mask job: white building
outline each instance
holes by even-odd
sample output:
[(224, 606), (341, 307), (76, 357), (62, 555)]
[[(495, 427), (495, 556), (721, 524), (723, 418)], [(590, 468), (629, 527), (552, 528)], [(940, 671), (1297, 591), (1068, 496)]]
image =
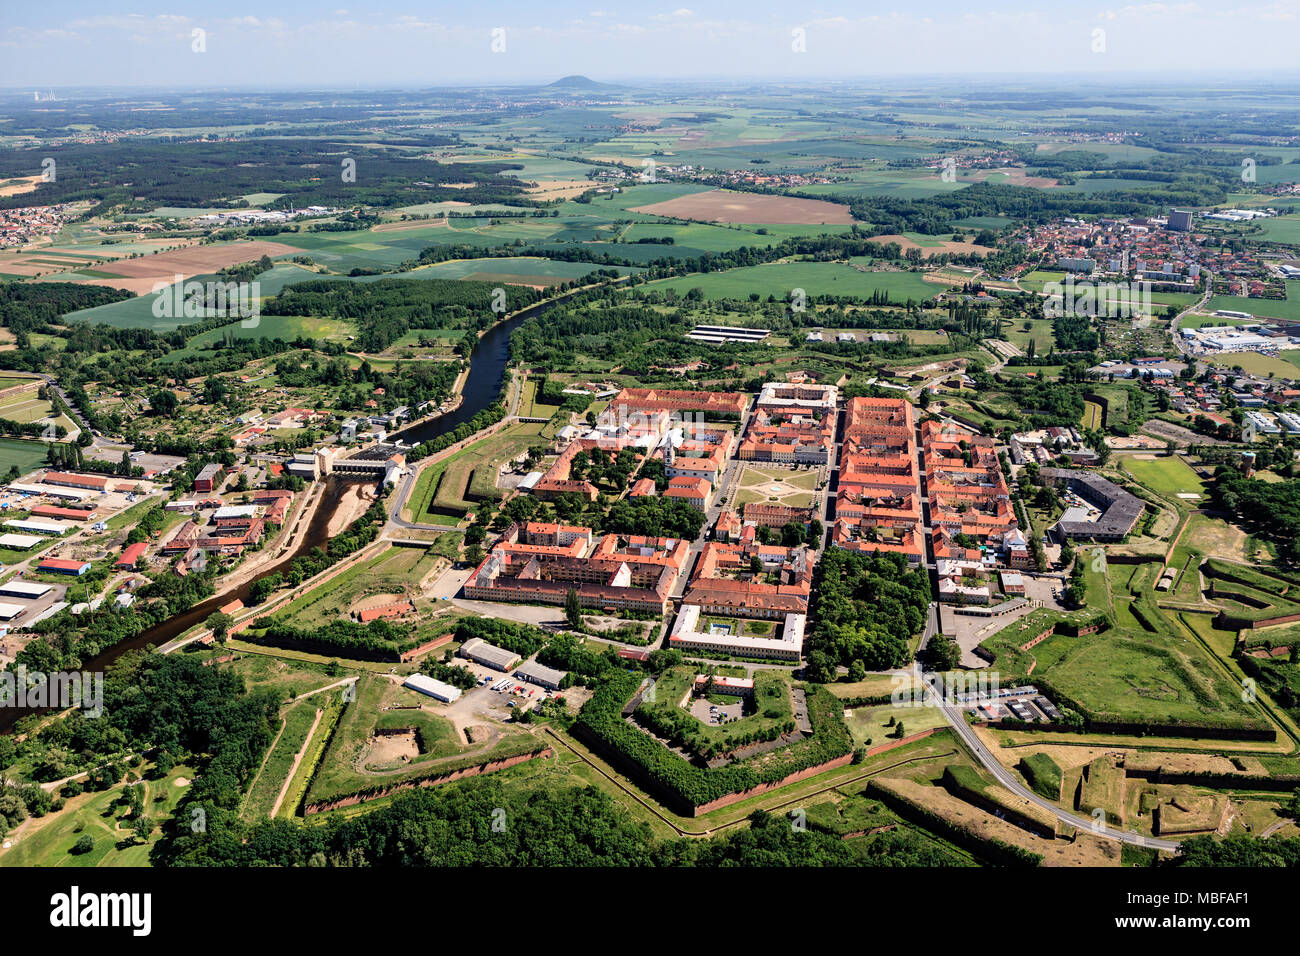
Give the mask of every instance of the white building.
[(798, 661), (802, 654), (806, 615), (794, 613), (787, 614), (779, 633), (773, 637), (757, 637), (736, 633), (736, 624), (729, 629), (714, 627), (704, 630), (701, 622), (702, 609), (699, 605), (683, 604), (669, 636), (669, 647), (692, 653)]
[(403, 682), (403, 686), (445, 703), (455, 702), (462, 695), (462, 691), (457, 687), (422, 674), (417, 673), (410, 676)]

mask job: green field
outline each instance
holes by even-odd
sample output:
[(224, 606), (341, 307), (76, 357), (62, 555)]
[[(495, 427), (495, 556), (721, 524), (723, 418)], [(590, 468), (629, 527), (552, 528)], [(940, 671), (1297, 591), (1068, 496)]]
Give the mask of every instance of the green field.
[[(802, 288), (806, 294), (866, 298), (878, 291), (887, 292), (895, 303), (902, 304), (909, 300), (918, 302), (930, 299), (944, 290), (943, 285), (924, 281), (919, 273), (863, 271), (843, 262), (779, 262), (701, 275), (695, 275), (652, 282), (646, 287), (652, 289), (671, 289), (683, 295), (696, 288), (701, 289), (706, 297), (715, 299), (728, 298), (743, 299), (755, 292), (763, 298), (772, 295), (781, 300), (789, 299), (793, 289)], [(868, 260), (852, 260), (865, 269)]]
[(1158, 494), (1175, 499), (1179, 493), (1205, 494), (1204, 482), (1181, 457), (1161, 457), (1144, 460), (1125, 455), (1122, 465), (1136, 480)]
[(276, 742), (267, 755), (264, 763), (246, 793), (242, 814), (247, 820), (259, 820), (269, 818), (298, 754), (302, 749), (315, 722), (319, 706), (324, 706), (324, 697), (301, 701), (287, 708), (282, 715), (283, 727)]
[(1227, 310), (1244, 312), (1253, 316), (1260, 317), (1300, 320), (1300, 280), (1289, 280), (1285, 283), (1287, 291), (1287, 298), (1283, 300), (1224, 295), (1213, 295), (1205, 307), (1207, 311)]
[(542, 403), (537, 401), (537, 392), (538, 380), (530, 377), (525, 383), (519, 406), (519, 415), (523, 417), (550, 418), (561, 406)]
[(1259, 715), (1251, 705), (1242, 704), (1240, 688), (1219, 672), (1195, 642), (1167, 635), (1113, 630), (1083, 638), (1055, 635), (1031, 649), (1038, 664), (1034, 674), (1042, 674), (1063, 695), (1080, 703), (1098, 718), (1128, 721), (1140, 720), (1196, 723), (1206, 721), (1232, 725), (1258, 721)]
[(168, 353), (161, 361), (168, 362), (190, 357), (229, 339), (244, 340), (263, 338), (290, 341), (300, 338), (308, 338), (320, 341), (344, 342), (352, 337), (356, 327), (341, 319), (296, 316), (262, 315), (246, 324), (242, 321), (197, 335), (187, 340), (186, 347)]
[(898, 735), (900, 722), (905, 736), (946, 725), (943, 711), (936, 707), (897, 706), (887, 705), (852, 708), (846, 721), (856, 746), (877, 746), (887, 743)]
[[(169, 820), (185, 791), (194, 769), (178, 765), (161, 780), (145, 779), (144, 813), (155, 825), (148, 842), (140, 843), (132, 836), (126, 807), (117, 804), (125, 785), (120, 784), (105, 791), (88, 792), (69, 799), (63, 809), (38, 819), (29, 819), (20, 833), (10, 836), (14, 846), (0, 853), (0, 866), (49, 867), (148, 866), (150, 848), (160, 837), (160, 826)], [(94, 842), (93, 850), (84, 854), (75, 854), (71, 850), (82, 836), (90, 836)]]
[(1300, 216), (1291, 215), (1265, 219), (1257, 222), (1262, 236), (1268, 240), (1300, 246)]
[(451, 260), (418, 269), (419, 274), (424, 277), (457, 279), (464, 278), (481, 278), (484, 274), (513, 276), (523, 280), (534, 276), (541, 283), (555, 283), (584, 277), (599, 268), (611, 268), (623, 275), (638, 271), (627, 267), (605, 267), (583, 262), (570, 262), (534, 257), (491, 257), (480, 259)]
[(451, 456), (424, 469), (418, 478), (410, 499), (414, 521), (424, 522), (455, 517), (451, 512), (465, 512), (475, 508), (470, 496), (482, 498), (496, 493), (496, 479), (501, 465), (533, 445), (545, 445), (546, 441), (542, 434), (546, 426), (541, 423), (520, 422), (506, 427), (494, 435), (474, 443)]
[(770, 466), (758, 466), (751, 464), (743, 468), (739, 477), (739, 487), (735, 495), (734, 504), (738, 507), (750, 502), (770, 502), (795, 507), (808, 507), (814, 502), (818, 476), (816, 471), (800, 471)]
[(290, 621), (297, 626), (321, 624), (344, 617), (353, 603), (371, 594), (392, 594), (395, 601), (402, 595), (414, 592), (419, 581), (435, 568), (439, 555), (421, 548), (393, 546), (385, 549), (372, 558), (354, 565), (333, 578), (324, 586), (309, 590), (274, 614), (277, 620)]
[(17, 466), (20, 472), (25, 474), (43, 464), (46, 459), (46, 446), (43, 442), (9, 438), (0, 438), (0, 473), (7, 472), (10, 467)]

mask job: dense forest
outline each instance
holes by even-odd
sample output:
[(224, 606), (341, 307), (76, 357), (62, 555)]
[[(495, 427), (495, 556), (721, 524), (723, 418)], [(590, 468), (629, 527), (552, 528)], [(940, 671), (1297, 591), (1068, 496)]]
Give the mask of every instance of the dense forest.
[(1300, 564), (1300, 479), (1288, 479), (1278, 482), (1244, 477), (1241, 472), (1228, 465), (1218, 468), (1211, 490), (1215, 504), (1251, 532), (1267, 538), (1277, 544), (1280, 558), (1290, 565)]
[(923, 571), (910, 570), (901, 555), (874, 556), (830, 547), (823, 553), (815, 572), (805, 676), (814, 681), (834, 681), (838, 666), (848, 667), (850, 680), (861, 680), (867, 671), (879, 671), (906, 666), (911, 658), (909, 638), (923, 629), (930, 596), (929, 580)]
[(292, 316), (303, 315), (337, 317), (355, 322), (359, 328), (354, 348), (366, 352), (380, 352), (412, 329), (484, 329), (505, 314), (539, 301), (544, 295), (533, 288), (488, 282), (445, 279), (393, 279), (354, 283), (344, 280), (314, 280), (291, 285), (263, 305), (263, 314)]
[[(518, 179), (500, 175), (503, 171), (523, 168), (515, 163), (446, 164), (334, 139), (251, 139), (227, 142), (176, 142), (135, 138), (129, 141), (69, 145), (0, 152), (0, 179), (42, 174), (44, 160), (53, 159), (57, 170), (54, 180), (40, 183), (34, 192), (0, 198), (0, 209), (92, 199), (130, 211), (161, 206), (235, 208), (249, 204), (240, 197), (266, 192), (283, 194), (269, 204), (270, 208), (298, 208), (309, 205), (348, 207), (363, 205), (384, 207), (451, 200), (478, 203), (506, 202), (524, 206), (532, 205)], [(355, 162), (350, 180), (345, 180), (345, 159)], [(447, 184), (473, 183), (470, 188), (449, 188)]]

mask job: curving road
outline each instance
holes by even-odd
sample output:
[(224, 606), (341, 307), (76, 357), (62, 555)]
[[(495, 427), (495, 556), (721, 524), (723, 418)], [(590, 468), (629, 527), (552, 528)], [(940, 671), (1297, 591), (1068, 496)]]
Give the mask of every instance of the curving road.
[[(1018, 796), (1051, 813), (1063, 822), (1085, 832), (1090, 832), (1100, 837), (1138, 846), (1176, 852), (1180, 850), (1179, 843), (1114, 828), (1067, 811), (1023, 786), (1008, 769), (1004, 767), (980, 740), (966, 721), (964, 712), (947, 701), (941, 689), (930, 683), (930, 689), (938, 701), (945, 718), (964, 744), (984, 767), (1005, 787)], [(935, 681), (931, 674), (927, 681)]]

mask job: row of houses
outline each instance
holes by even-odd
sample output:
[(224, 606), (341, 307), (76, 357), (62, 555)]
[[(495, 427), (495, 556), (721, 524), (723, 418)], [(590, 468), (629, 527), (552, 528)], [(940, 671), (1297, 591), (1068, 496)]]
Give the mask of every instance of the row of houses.
[(563, 605), (572, 591), (583, 607), (605, 611), (631, 610), (664, 613), (669, 596), (689, 556), (689, 543), (682, 539), (610, 534), (597, 538), (590, 528), (533, 522), (511, 525), (467, 580), (464, 590), (467, 599)]
[(743, 460), (798, 465), (827, 465), (833, 447), (837, 422), (838, 391), (834, 386), (809, 383), (766, 383), (762, 389), (736, 456)]
[(936, 560), (946, 558), (981, 562), (988, 567), (1001, 563), (1013, 569), (1029, 569), (1034, 564), (1027, 540), (1018, 523), (994, 439), (932, 419), (921, 426), (922, 452), (930, 509), (932, 544)]
[(920, 565), (924, 559), (924, 550), (913, 409), (908, 400), (859, 397), (847, 402), (832, 541), (838, 547), (870, 553), (894, 553), (903, 555), (911, 565)]

